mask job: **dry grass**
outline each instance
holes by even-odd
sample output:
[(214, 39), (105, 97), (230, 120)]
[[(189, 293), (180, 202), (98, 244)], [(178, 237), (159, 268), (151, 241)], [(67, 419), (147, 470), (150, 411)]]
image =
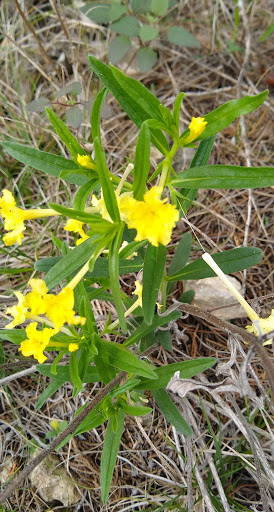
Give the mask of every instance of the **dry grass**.
[[(28, 482), (9, 499), (6, 510), (35, 511), (94, 511), (159, 510), (194, 511), (271, 510), (273, 505), (273, 437), (271, 431), (271, 407), (267, 394), (268, 385), (261, 361), (236, 339), (214, 329), (188, 316), (172, 327), (173, 353), (167, 353), (161, 347), (152, 354), (151, 361), (157, 365), (186, 360), (191, 357), (216, 356), (220, 365), (195, 379), (201, 388), (182, 397), (178, 394), (171, 395), (193, 428), (194, 437), (185, 439), (170, 426), (155, 405), (153, 414), (138, 421), (128, 416), (108, 505), (102, 506), (100, 499), (99, 468), (106, 425), (75, 438), (59, 452), (60, 464), (67, 468), (69, 477), (78, 487), (83, 500), (70, 507), (63, 507), (60, 502), (46, 503)], [(1, 2), (2, 33), (0, 47), (0, 123), (2, 140), (9, 139), (60, 154), (67, 152), (53, 132), (45, 115), (29, 113), (25, 108), (29, 102), (42, 96), (55, 100), (55, 91), (65, 83), (79, 81), (83, 87), (82, 100), (87, 101), (99, 85), (87, 65), (87, 53), (103, 59), (112, 33), (82, 17), (70, 3), (64, 6), (52, 1), (32, 2), (24, 0), (20, 5), (36, 36), (29, 29), (12, 0)], [(158, 45), (159, 61), (154, 70), (139, 79), (148, 87), (153, 87), (157, 96), (165, 106), (171, 107), (178, 92), (187, 91), (182, 110), (181, 122), (186, 128), (192, 115), (202, 115), (231, 99), (247, 94), (255, 94), (265, 89), (273, 52), (269, 39), (259, 44), (259, 38), (269, 24), (270, 1), (241, 2), (239, 28), (235, 30), (233, 1), (200, 2), (180, 2), (178, 13), (184, 20), (184, 26), (202, 42), (202, 49), (196, 56), (192, 50), (173, 47), (164, 41)], [(265, 257), (259, 265), (237, 275), (247, 295), (262, 316), (268, 315), (273, 300), (271, 219), (273, 200), (272, 190), (201, 191), (188, 216), (205, 248), (224, 250), (245, 244), (261, 247)], [(33, 372), (4, 384), (1, 393), (1, 425), (2, 463), (12, 457), (12, 474), (27, 462), (34, 445), (44, 446), (52, 418), (71, 420), (75, 412), (99, 387), (87, 388), (72, 399), (72, 386), (66, 383), (38, 413), (33, 406), (48, 382), (47, 378)], [(224, 130), (217, 138), (210, 162), (235, 165), (270, 166), (273, 153), (273, 97), (271, 90), (268, 99), (261, 108)], [(21, 289), (31, 276), (34, 260), (50, 255), (53, 249), (49, 231), (65, 237), (60, 221), (53, 219), (43, 223), (37, 222), (20, 248), (11, 248), (1, 253), (0, 293), (3, 303), (13, 289)], [(2, 153), (1, 158), (1, 188), (12, 187), (24, 204), (46, 205), (50, 201), (68, 204), (75, 191), (61, 181), (32, 171)], [(108, 165), (116, 173), (135, 148), (137, 130), (110, 96), (109, 117), (103, 121), (103, 138), (108, 154)], [(11, 362), (18, 358), (16, 347), (5, 342), (3, 360)], [(76, 134), (82, 143), (87, 144), (90, 129), (87, 117)], [(244, 53), (228, 51), (226, 40), (232, 41), (236, 30), (236, 43), (246, 49)], [(174, 243), (190, 228), (182, 221), (174, 234)], [(108, 312), (108, 305), (95, 302), (95, 314), (99, 316)], [(6, 273), (6, 268), (24, 268), (19, 276)], [(178, 170), (188, 165), (183, 154), (176, 163)], [(193, 259), (199, 256), (199, 247), (194, 246)], [(175, 298), (182, 292), (179, 284)], [(1, 324), (5, 324), (4, 312)]]

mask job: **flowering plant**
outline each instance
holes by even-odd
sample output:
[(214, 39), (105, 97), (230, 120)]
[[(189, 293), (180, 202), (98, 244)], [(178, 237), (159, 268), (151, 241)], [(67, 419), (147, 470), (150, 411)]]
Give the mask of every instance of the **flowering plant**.
[[(73, 205), (50, 204), (48, 209), (18, 209), (12, 192), (4, 188), (0, 201), (0, 212), (3, 218), (5, 232), (3, 239), (4, 245), (23, 244), (27, 231), (26, 221), (56, 215), (66, 218), (63, 229), (77, 234), (74, 248), (55, 239), (58, 249), (62, 249), (62, 256), (45, 258), (34, 265), (38, 276), (29, 280), (31, 291), (15, 293), (18, 303), (5, 311), (11, 320), (0, 333), (1, 338), (19, 344), (19, 352), (26, 357), (34, 356), (39, 372), (52, 378), (52, 382), (36, 403), (38, 409), (67, 379), (72, 381), (75, 395), (82, 390), (84, 383), (103, 382), (104, 392), (93, 406), (87, 405), (72, 422), (74, 429), (64, 430), (58, 437), (54, 447), (60, 446), (72, 436), (89, 430), (108, 420), (108, 425), (102, 458), (101, 479), (102, 499), (106, 503), (123, 428), (125, 413), (136, 416), (149, 413), (144, 392), (150, 390), (167, 419), (184, 435), (191, 435), (191, 430), (164, 389), (174, 372), (179, 370), (182, 377), (189, 378), (214, 365), (216, 358), (205, 358), (173, 364), (158, 368), (139, 358), (139, 354), (149, 354), (150, 348), (156, 341), (168, 350), (172, 350), (170, 326), (182, 315), (178, 307), (169, 306), (169, 295), (176, 281), (214, 276), (218, 266), (225, 274), (241, 270), (257, 263), (262, 257), (261, 249), (244, 247), (212, 255), (217, 267), (212, 270), (202, 258), (186, 265), (191, 249), (191, 233), (183, 235), (167, 272), (166, 267), (167, 247), (171, 241), (173, 231), (181, 215), (186, 214), (199, 189), (264, 187), (274, 184), (273, 168), (252, 168), (207, 164), (216, 134), (239, 116), (251, 112), (262, 104), (268, 92), (231, 101), (202, 117), (194, 117), (186, 130), (180, 134), (180, 107), (185, 94), (179, 93), (172, 112), (163, 106), (158, 99), (141, 84), (115, 68), (90, 57), (90, 66), (106, 86), (96, 96), (91, 117), (91, 128), (94, 151), (92, 155), (87, 153), (65, 125), (52, 110), (47, 109), (49, 119), (54, 129), (71, 153), (71, 160), (9, 141), (1, 143), (11, 156), (33, 168), (64, 179), (79, 186)], [(118, 176), (108, 169), (100, 134), (100, 111), (109, 90), (140, 130), (138, 137), (134, 162), (128, 163)], [(97, 326), (91, 302), (95, 298), (114, 302), (118, 318), (108, 320), (102, 329)], [(199, 140), (199, 145), (189, 169), (177, 174), (173, 168), (173, 158), (180, 147), (195, 147)], [(135, 281), (134, 299), (124, 293), (120, 285), (120, 275), (142, 272), (143, 278)], [(164, 155), (161, 162), (150, 175), (150, 152), (152, 144)], [(262, 323), (265, 333), (272, 330), (270, 319)], [(50, 292), (62, 283), (66, 283), (57, 294)], [(51, 351), (56, 359), (45, 365)], [(63, 357), (69, 357), (68, 366), (61, 365)], [(16, 328), (26, 322), (26, 329)], [(171, 149), (166, 134), (172, 141)]]

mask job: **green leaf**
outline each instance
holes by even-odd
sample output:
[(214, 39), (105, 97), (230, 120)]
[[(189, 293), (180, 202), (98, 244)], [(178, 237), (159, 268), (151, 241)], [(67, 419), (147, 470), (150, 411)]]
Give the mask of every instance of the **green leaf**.
[(274, 24), (272, 23), (265, 31), (259, 39), (259, 43), (263, 42), (265, 40), (270, 36), (271, 36), (274, 31)]
[(206, 165), (197, 167), (191, 168), (179, 174), (174, 178), (171, 179), (172, 185), (179, 186), (183, 186), (192, 189), (204, 188), (205, 189), (229, 189), (250, 188), (269, 187), (274, 185), (274, 167), (245, 167), (237, 166), (215, 165)]
[(50, 175), (59, 177), (61, 171), (65, 170), (67, 171), (71, 171), (71, 176), (66, 176), (65, 181), (79, 185), (82, 185), (87, 182), (90, 178), (83, 176), (72, 175), (79, 170), (79, 166), (74, 162), (61, 156), (49, 154), (49, 153), (12, 142), (2, 142), (1, 144), (8, 154), (15, 158), (26, 165)]
[(157, 52), (148, 47), (146, 47), (138, 50), (136, 55), (138, 66), (141, 72), (142, 73), (146, 73), (152, 69), (155, 65), (158, 59), (158, 57)]
[[(163, 122), (160, 110), (161, 103), (153, 94), (146, 89), (146, 87), (136, 80), (128, 77), (113, 66), (109, 67), (90, 55), (88, 59), (90, 66), (111, 92), (128, 115), (140, 129), (142, 124), (145, 120), (153, 118)], [(152, 130), (152, 140), (156, 147), (166, 156), (169, 151), (168, 142), (160, 130)]]
[(178, 300), (180, 302), (184, 303), (191, 304), (195, 294), (194, 290), (189, 290), (183, 293), (182, 293)]
[(155, 401), (167, 420), (181, 433), (186, 436), (191, 436), (193, 432), (191, 428), (188, 424), (184, 419), (171, 399), (168, 394), (164, 389), (159, 389), (161, 390), (156, 390), (152, 391)]
[(46, 275), (44, 279), (46, 283), (47, 287), (49, 291), (53, 288), (63, 280), (81, 267), (85, 264), (95, 251), (97, 242), (97, 238), (93, 237), (88, 239), (71, 251), (54, 265)]
[(118, 36), (114, 38), (109, 47), (108, 56), (109, 61), (115, 64), (121, 60), (126, 54), (131, 46), (131, 42), (129, 37), (127, 36)]
[(154, 330), (164, 325), (169, 322), (174, 321), (181, 317), (181, 311), (174, 311), (168, 314), (160, 316), (156, 314), (153, 319), (150, 325), (149, 325), (144, 322), (138, 327), (124, 343), (123, 346), (129, 346), (134, 344)]
[(75, 96), (81, 94), (82, 90), (81, 83), (76, 81), (58, 90), (56, 94), (56, 97), (59, 98), (68, 94), (71, 94)]
[(173, 122), (176, 128), (176, 132), (179, 133), (180, 119), (180, 114), (181, 104), (184, 98), (185, 94), (184, 92), (181, 92), (177, 97), (174, 104), (173, 112), (172, 116)]
[(90, 180), (79, 189), (76, 194), (75, 197), (73, 204), (74, 209), (77, 210), (83, 211), (84, 210), (86, 201), (91, 192), (95, 186), (97, 182), (97, 180)]
[(44, 112), (46, 106), (47, 108), (50, 104), (50, 101), (46, 98), (40, 98), (37, 100), (35, 100), (29, 103), (26, 108), (27, 111), (33, 112), (37, 113)]
[(106, 24), (110, 22), (110, 7), (109, 3), (101, 3), (94, 2), (84, 5), (80, 10), (81, 12), (94, 21), (99, 24)]
[(111, 417), (109, 421), (105, 437), (104, 444), (101, 461), (100, 483), (101, 491), (101, 499), (104, 504), (107, 502), (108, 496), (118, 452), (124, 425), (124, 420), (125, 414), (120, 408), (117, 413), (117, 427), (114, 433), (114, 416)]
[(185, 47), (199, 48), (200, 46), (200, 42), (190, 33), (186, 30), (178, 26), (173, 26), (167, 30), (167, 39), (173, 44)]
[(139, 35), (143, 42), (147, 42), (152, 40), (158, 37), (159, 35), (159, 30), (155, 27), (148, 25), (142, 25), (141, 29), (140, 27)]
[(83, 385), (79, 375), (77, 353), (76, 351), (70, 353), (69, 367), (70, 373), (70, 380), (72, 383), (74, 388), (73, 395), (74, 397), (81, 390), (83, 390)]
[(111, 4), (109, 16), (112, 22), (118, 19), (124, 14), (128, 12), (128, 7), (125, 5), (123, 5), (119, 2), (116, 1)]
[(153, 0), (151, 1), (150, 10), (154, 15), (159, 16), (163, 16), (166, 12), (168, 10), (169, 4), (169, 0)]
[(106, 384), (110, 382), (116, 376), (116, 372), (114, 368), (110, 363), (108, 354), (105, 345), (99, 336), (95, 335), (95, 345), (99, 355), (95, 355), (94, 360), (97, 369), (100, 375), (102, 381)]
[(63, 142), (65, 143), (73, 158), (77, 158), (78, 154), (85, 155), (86, 153), (85, 151), (74, 136), (71, 133), (64, 122), (49, 108), (46, 108), (47, 115), (55, 131)]
[[(67, 381), (69, 381), (69, 375), (65, 374), (57, 374), (50, 383), (44, 390), (37, 401), (35, 405), (35, 409), (38, 410), (42, 407), (47, 400)], [(49, 376), (53, 377), (52, 374)], [(40, 365), (37, 365), (37, 369), (38, 367)]]
[(152, 322), (154, 315), (155, 307), (162, 278), (164, 273), (166, 258), (166, 247), (160, 244), (158, 247), (153, 246), (149, 244), (146, 251), (143, 272), (143, 282), (142, 305), (143, 313), (145, 322), (150, 325)]
[(143, 14), (149, 11), (150, 10), (150, 6), (151, 0), (131, 0), (131, 8), (134, 13), (138, 13), (138, 15)]
[(211, 136), (219, 132), (225, 128), (233, 121), (238, 117), (252, 112), (262, 104), (265, 100), (268, 94), (268, 90), (267, 90), (255, 96), (246, 96), (240, 99), (232, 100), (219, 107), (215, 110), (204, 116), (208, 124), (207, 125), (204, 131), (196, 140), (200, 140)]
[[(220, 267), (225, 274), (229, 274), (243, 270), (257, 264), (262, 259), (263, 255), (261, 249), (250, 247), (242, 247), (233, 249), (220, 253), (212, 254), (212, 257)], [(217, 276), (214, 272), (201, 257), (195, 261), (187, 265), (180, 271), (167, 277), (167, 281), (173, 281), (195, 279), (202, 279)]]
[(124, 16), (124, 17), (110, 25), (110, 29), (120, 34), (132, 37), (138, 37), (140, 28), (139, 22), (137, 18), (132, 16)]
[[(215, 140), (215, 136), (213, 136), (208, 138), (201, 141), (196, 151), (193, 159), (191, 163), (190, 168), (207, 165), (213, 146)], [(179, 205), (186, 214), (196, 196), (198, 189), (194, 189), (180, 188), (180, 194), (189, 199), (184, 199), (180, 198)]]
[(5, 340), (7, 340), (15, 344), (21, 344), (21, 342), (25, 340), (27, 337), (25, 329), (0, 329), (0, 339)]
[(165, 388), (173, 376), (174, 376), (175, 372), (180, 371), (180, 378), (189, 379), (211, 367), (216, 363), (216, 359), (213, 357), (209, 357), (207, 358), (200, 358), (193, 360), (185, 361), (166, 365), (159, 368), (153, 369), (157, 376), (157, 380), (150, 380), (141, 378), (141, 382), (135, 387), (136, 391), (151, 390)]
[(104, 234), (115, 230), (115, 225), (99, 216), (100, 215), (92, 214), (79, 210), (70, 209), (60, 205), (52, 203), (49, 203), (49, 206), (57, 212), (61, 214), (88, 224), (95, 233), (99, 233)]
[(135, 199), (141, 201), (143, 200), (143, 196), (146, 190), (146, 184), (148, 175), (150, 168), (150, 133), (146, 123), (143, 123), (138, 136), (136, 148), (134, 167), (134, 176), (133, 191)]
[(110, 363), (118, 369), (122, 370), (142, 376), (146, 377), (149, 379), (155, 379), (156, 377), (155, 373), (149, 365), (142, 361), (132, 354), (130, 350), (119, 344), (102, 340), (105, 346), (109, 356)]
[(108, 256), (109, 265), (110, 283), (116, 309), (120, 325), (123, 333), (127, 333), (127, 329), (122, 299), (119, 278), (119, 252), (123, 231), (124, 226), (122, 225), (112, 242), (109, 249), (109, 258)]
[(81, 126), (82, 118), (82, 113), (81, 109), (77, 106), (74, 106), (66, 110), (65, 114), (66, 118), (66, 120), (71, 127), (75, 129), (79, 128), (80, 124)]
[(108, 213), (113, 221), (119, 223), (120, 221), (120, 216), (116, 198), (111, 180), (110, 179), (110, 174), (106, 162), (105, 154), (102, 146), (100, 134), (100, 112), (107, 93), (107, 89), (104, 89), (99, 92), (95, 99), (92, 110), (91, 119), (92, 137), (93, 135), (96, 164), (96, 165), (102, 188), (104, 199)]
[(123, 411), (127, 414), (131, 416), (142, 416), (152, 412), (152, 409), (150, 407), (142, 406), (133, 406), (129, 405), (124, 402), (120, 402), (122, 403), (120, 404)]
[[(173, 349), (172, 345), (171, 334), (169, 330), (159, 330), (158, 332), (157, 330), (156, 338), (157, 342), (163, 347), (166, 349), (164, 350), (172, 351)], [(168, 324), (167, 324), (162, 327), (164, 328), (168, 328)]]
[[(168, 274), (170, 275), (175, 274), (185, 267), (190, 255), (191, 250), (192, 238), (191, 233), (189, 232), (183, 235), (176, 249), (176, 251), (171, 261)], [(170, 294), (173, 286), (172, 282), (169, 282), (167, 288), (167, 295)]]

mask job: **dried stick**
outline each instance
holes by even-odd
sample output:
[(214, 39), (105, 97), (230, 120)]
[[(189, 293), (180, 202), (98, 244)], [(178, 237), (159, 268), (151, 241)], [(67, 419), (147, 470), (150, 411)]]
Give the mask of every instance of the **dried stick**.
[[(80, 424), (95, 407), (99, 404), (101, 400), (107, 396), (109, 392), (113, 390), (116, 385), (117, 385), (127, 376), (128, 372), (124, 371), (119, 374), (101, 390), (97, 394), (91, 401), (71, 422), (64, 431), (59, 434), (52, 442), (33, 459), (31, 460), (21, 472), (17, 474), (2, 493), (0, 493), (0, 504), (3, 504), (16, 489), (20, 487), (25, 478), (52, 452), (56, 449), (63, 440), (69, 435), (74, 433)], [(142, 353), (142, 357), (148, 355), (154, 351), (157, 345), (156, 343)]]
[(223, 320), (221, 320), (207, 311), (199, 308), (199, 307), (183, 303), (180, 303), (176, 301), (174, 305), (176, 304), (178, 308), (179, 308), (186, 313), (188, 313), (195, 317), (200, 318), (221, 329), (227, 332), (234, 333), (240, 335), (245, 342), (254, 346), (260, 358), (266, 372), (269, 383), (271, 390), (272, 396), (274, 399), (274, 365), (268, 354), (256, 336), (235, 325), (229, 323)]

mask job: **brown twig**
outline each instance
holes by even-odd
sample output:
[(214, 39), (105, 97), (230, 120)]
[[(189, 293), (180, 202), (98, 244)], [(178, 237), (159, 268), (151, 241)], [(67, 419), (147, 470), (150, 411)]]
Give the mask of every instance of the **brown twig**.
[[(124, 371), (119, 374), (101, 390), (97, 394), (92, 400), (71, 422), (64, 431), (59, 434), (54, 440), (33, 459), (31, 460), (21, 472), (17, 474), (2, 493), (0, 493), (0, 504), (3, 504), (16, 489), (20, 487), (25, 478), (29, 476), (32, 471), (52, 452), (54, 451), (67, 436), (74, 433), (80, 424), (87, 416), (108, 394), (117, 385), (127, 376), (127, 372)], [(142, 353), (142, 356), (147, 356), (155, 350), (156, 344), (155, 344)]]
[(195, 317), (200, 318), (213, 325), (227, 332), (231, 332), (240, 335), (245, 342), (254, 346), (260, 358), (266, 372), (269, 383), (271, 390), (272, 395), (274, 398), (274, 365), (272, 361), (269, 357), (266, 351), (256, 336), (249, 333), (243, 329), (233, 324), (227, 322), (218, 318), (207, 311), (199, 308), (199, 307), (183, 303), (177, 303), (181, 310), (185, 312), (190, 314)]
[(64, 22), (63, 21), (61, 16), (57, 5), (56, 0), (52, 0), (52, 2), (54, 6), (57, 16), (64, 33), (66, 33), (65, 34), (67, 38), (69, 42), (70, 40), (70, 36), (66, 26)]

